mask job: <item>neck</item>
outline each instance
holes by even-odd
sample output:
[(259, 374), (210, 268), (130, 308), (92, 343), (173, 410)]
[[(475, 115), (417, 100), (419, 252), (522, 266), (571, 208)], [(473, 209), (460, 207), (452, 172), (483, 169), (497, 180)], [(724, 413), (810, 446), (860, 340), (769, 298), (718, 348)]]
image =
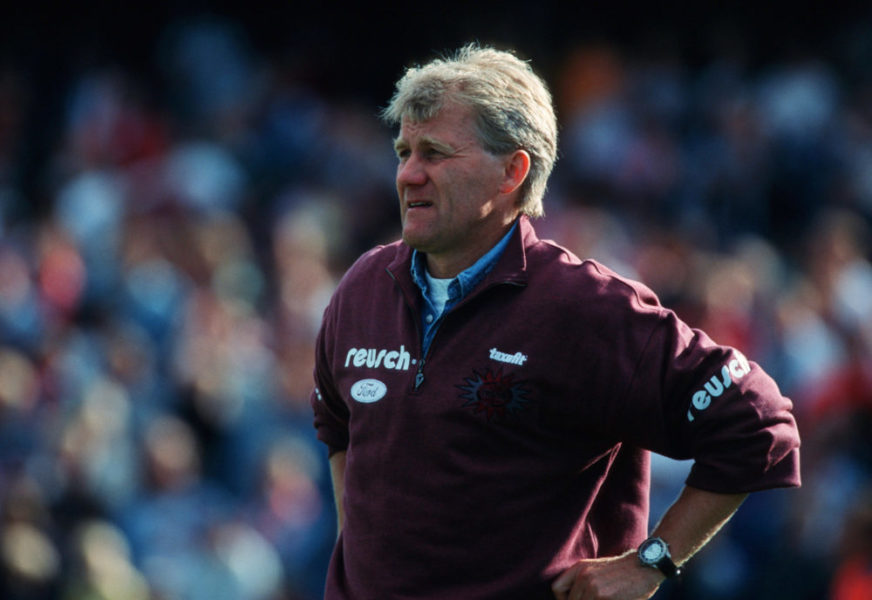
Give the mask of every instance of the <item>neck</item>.
[(453, 278), (476, 263), (482, 257), (495, 247), (511, 228), (515, 221), (514, 219), (502, 227), (496, 234), (482, 238), (470, 251), (460, 255), (454, 255), (438, 253), (425, 253), (427, 271), (433, 278), (448, 279)]

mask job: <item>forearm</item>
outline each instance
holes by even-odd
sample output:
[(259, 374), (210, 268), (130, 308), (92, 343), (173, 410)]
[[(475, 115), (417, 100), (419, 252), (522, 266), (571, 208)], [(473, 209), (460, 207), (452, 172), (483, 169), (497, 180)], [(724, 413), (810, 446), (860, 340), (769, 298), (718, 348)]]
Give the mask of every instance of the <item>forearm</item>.
[(747, 494), (723, 494), (710, 492), (696, 488), (685, 486), (676, 500), (664, 514), (652, 533), (668, 542), (674, 562), (679, 565), (687, 561), (713, 537), (733, 515), (747, 496)]
[[(600, 598), (620, 600), (635, 600), (648, 599), (655, 593), (665, 576), (657, 570), (641, 565), (635, 550), (629, 550), (620, 556), (582, 560), (565, 571), (554, 581), (552, 588), (557, 600), (575, 600), (583, 598)], [(664, 514), (652, 533), (667, 541), (675, 564), (682, 565), (709, 541), (737, 510), (748, 494), (719, 494), (685, 486), (678, 498)]]
[(337, 515), (337, 534), (341, 532), (344, 521), (344, 512), (343, 503), (346, 457), (346, 452), (337, 452), (331, 456), (329, 460), (334, 498)]

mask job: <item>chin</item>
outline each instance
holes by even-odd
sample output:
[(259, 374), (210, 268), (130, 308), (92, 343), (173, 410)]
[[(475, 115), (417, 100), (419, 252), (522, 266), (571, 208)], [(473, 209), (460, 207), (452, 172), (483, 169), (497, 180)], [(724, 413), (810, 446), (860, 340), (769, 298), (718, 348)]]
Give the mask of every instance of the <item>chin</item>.
[(402, 239), (404, 243), (414, 249), (415, 249), (425, 253), (428, 246), (426, 237), (419, 234), (415, 234), (414, 232), (409, 232), (404, 230), (402, 233)]
[(428, 252), (427, 245), (413, 238), (409, 238), (403, 235), (403, 242), (411, 248), (420, 252), (426, 253)]

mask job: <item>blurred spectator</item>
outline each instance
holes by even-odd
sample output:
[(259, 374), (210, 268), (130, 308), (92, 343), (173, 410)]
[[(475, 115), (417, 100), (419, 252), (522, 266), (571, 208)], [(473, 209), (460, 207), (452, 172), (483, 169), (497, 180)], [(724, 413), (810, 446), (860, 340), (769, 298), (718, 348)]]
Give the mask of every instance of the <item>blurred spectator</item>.
[(202, 478), (200, 449), (192, 430), (183, 421), (166, 415), (154, 420), (145, 431), (143, 473), (146, 485), (141, 494), (123, 507), (118, 513), (122, 529), (130, 542), (134, 562), (142, 571), (149, 585), (159, 597), (196, 599), (234, 597), (227, 590), (229, 574), (223, 570), (208, 550), (210, 537), (232, 514), (232, 503), (226, 492)]
[(840, 541), (839, 564), (836, 570), (831, 586), (830, 600), (861, 600), (872, 597), (872, 496), (868, 490), (860, 495), (847, 516)]
[(330, 550), (333, 541), (334, 513), (332, 505), (325, 500), (324, 486), (326, 478), (320, 465), (320, 458), (311, 443), (294, 434), (289, 434), (275, 439), (266, 450), (259, 471), (260, 479), (258, 489), (246, 510), (250, 523), (275, 549), (282, 564), (290, 597), (295, 599), (316, 598), (323, 595), (324, 573), (324, 554)]
[(44, 492), (34, 480), (25, 476), (15, 478), (5, 477), (0, 518), (0, 595), (6, 598), (18, 598), (22, 600), (49, 600), (56, 597), (62, 585), (62, 555), (52, 535), (52, 523)]
[(73, 537), (72, 567), (63, 592), (63, 598), (71, 600), (150, 600), (150, 590), (144, 577), (131, 565), (129, 547), (121, 532), (112, 524), (102, 521), (89, 521), (81, 524), (76, 530)]

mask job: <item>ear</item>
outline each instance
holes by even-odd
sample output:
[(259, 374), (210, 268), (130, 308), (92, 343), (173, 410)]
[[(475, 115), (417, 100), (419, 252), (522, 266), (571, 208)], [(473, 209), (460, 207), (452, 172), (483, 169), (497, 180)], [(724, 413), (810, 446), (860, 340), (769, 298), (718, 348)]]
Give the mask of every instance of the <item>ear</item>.
[(517, 190), (524, 182), (529, 173), (531, 161), (527, 151), (520, 149), (515, 151), (506, 158), (505, 165), (504, 178), (499, 191), (504, 194), (510, 194)]

